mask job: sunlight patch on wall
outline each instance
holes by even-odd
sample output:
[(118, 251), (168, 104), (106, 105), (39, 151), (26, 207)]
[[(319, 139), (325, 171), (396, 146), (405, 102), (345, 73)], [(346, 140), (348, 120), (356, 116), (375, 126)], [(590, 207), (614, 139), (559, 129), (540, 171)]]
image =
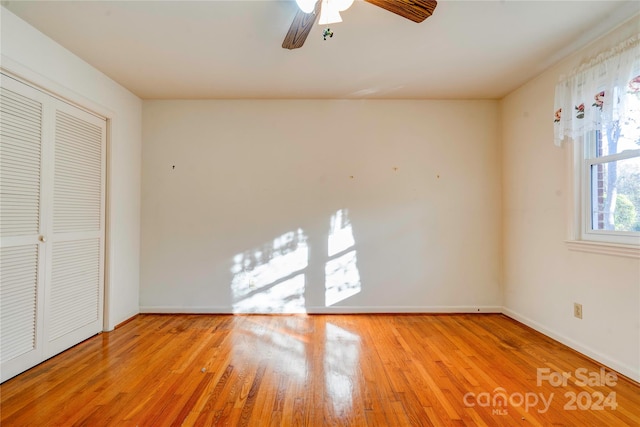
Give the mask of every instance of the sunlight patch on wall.
[(330, 306), (354, 295), (360, 292), (361, 288), (359, 272), (357, 268), (357, 259), (355, 251), (351, 251), (337, 258), (327, 262), (325, 268), (326, 281), (325, 300), (326, 306)]
[(332, 216), (330, 233), (328, 237), (328, 252), (329, 260), (325, 265), (325, 305), (330, 306), (335, 304), (361, 292), (361, 284), (359, 271), (357, 267), (357, 259), (355, 247), (355, 241), (351, 224), (348, 215), (348, 210), (342, 209)]
[(352, 227), (348, 215), (348, 210), (344, 209), (341, 209), (334, 214), (331, 219), (330, 229), (330, 233), (328, 237), (328, 256), (331, 257), (350, 248), (352, 248), (355, 244)]
[(231, 271), (233, 275), (231, 286), (234, 313), (306, 313), (304, 296), (305, 284), (305, 275), (302, 271), (309, 265), (309, 253), (306, 234), (299, 229), (283, 235), (266, 244), (259, 248), (236, 255)]
[(326, 392), (332, 403), (334, 412), (337, 416), (349, 414), (351, 410), (354, 383), (359, 363), (360, 337), (333, 324), (327, 322), (325, 333), (325, 352), (324, 363)]
[(279, 283), (259, 292), (252, 294), (238, 302), (233, 307), (234, 313), (305, 313), (305, 300), (304, 296), (305, 284), (305, 274), (300, 274), (281, 283)]

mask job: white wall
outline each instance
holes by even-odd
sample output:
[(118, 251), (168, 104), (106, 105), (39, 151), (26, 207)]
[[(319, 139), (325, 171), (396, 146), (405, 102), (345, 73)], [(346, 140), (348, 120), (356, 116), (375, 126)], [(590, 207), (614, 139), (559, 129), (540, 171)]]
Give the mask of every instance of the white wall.
[[(233, 257), (263, 250), (284, 233), (300, 229), (308, 236), (309, 264), (304, 268), (306, 309), (310, 311), (494, 311), (504, 303), (506, 313), (640, 381), (640, 266), (638, 260), (569, 251), (565, 245), (569, 187), (566, 170), (568, 150), (553, 147), (551, 117), (554, 86), (560, 75), (594, 53), (605, 50), (638, 30), (633, 21), (539, 76), (504, 99), (499, 105), (488, 101), (148, 101), (143, 105), (135, 96), (2, 7), (2, 68), (111, 117), (109, 184), (109, 328), (137, 313), (140, 305), (143, 311), (232, 311)], [(348, 210), (352, 222), (361, 291), (328, 309), (324, 304), (325, 266), (330, 217), (338, 210)], [(142, 260), (140, 256), (140, 178), (142, 122), (143, 127)], [(584, 320), (572, 318), (573, 301), (584, 304)], [(499, 287), (502, 271), (505, 289)]]
[[(570, 251), (564, 242), (568, 235), (571, 181), (568, 172), (570, 147), (558, 148), (553, 145), (553, 102), (555, 85), (561, 74), (567, 73), (582, 61), (610, 48), (638, 31), (637, 18), (588, 47), (579, 51), (509, 95), (501, 103), (503, 149), (503, 199), (504, 301), (506, 313), (640, 382), (640, 261), (636, 259)], [(573, 318), (573, 302), (583, 304), (583, 320)]]
[(1, 38), (2, 68), (68, 99), (111, 118), (109, 154), (108, 185), (109, 208), (108, 213), (108, 274), (109, 286), (106, 329), (110, 329), (139, 312), (140, 193), (141, 133), (141, 100), (94, 68), (4, 8), (1, 8)]
[[(500, 273), (501, 220), (498, 103), (493, 101), (324, 101), (320, 100), (244, 101), (143, 101), (143, 143), (141, 311), (230, 312), (236, 300), (230, 290), (235, 276), (231, 273), (236, 255), (255, 260), (255, 251), (272, 252), (273, 239), (300, 228), (308, 238), (308, 266), (304, 268), (305, 311), (499, 311), (501, 306)], [(352, 224), (361, 291), (329, 308), (325, 306), (327, 243), (331, 217), (339, 210), (347, 210)], [(270, 311), (268, 303), (257, 311)]]

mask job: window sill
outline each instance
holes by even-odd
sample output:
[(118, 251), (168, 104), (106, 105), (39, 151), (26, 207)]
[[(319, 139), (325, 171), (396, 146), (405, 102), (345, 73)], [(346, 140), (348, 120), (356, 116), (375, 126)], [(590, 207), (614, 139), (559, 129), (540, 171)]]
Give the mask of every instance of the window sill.
[(600, 254), (623, 257), (636, 258), (640, 258), (640, 246), (619, 244), (585, 241), (570, 240), (565, 242), (569, 250), (583, 252)]

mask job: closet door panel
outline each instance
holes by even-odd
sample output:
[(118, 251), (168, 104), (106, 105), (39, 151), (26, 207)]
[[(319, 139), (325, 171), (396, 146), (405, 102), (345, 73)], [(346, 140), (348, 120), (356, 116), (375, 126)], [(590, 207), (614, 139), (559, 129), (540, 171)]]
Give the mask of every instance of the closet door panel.
[(45, 176), (44, 159), (47, 153), (45, 122), (44, 118), (49, 98), (44, 94), (2, 74), (0, 92), (0, 364), (1, 382), (41, 361), (43, 355), (42, 334), (44, 271), (46, 228), (44, 219), (45, 213), (43, 205), (42, 182)]
[(57, 110), (56, 117), (55, 164), (54, 189), (54, 206), (53, 227), (54, 233), (85, 232), (99, 232), (101, 228), (102, 190), (102, 146), (103, 128), (84, 121), (65, 112)]
[(55, 121), (53, 191), (52, 240), (51, 264), (47, 276), (46, 315), (47, 355), (55, 354), (101, 331), (103, 314), (104, 240), (104, 202), (105, 144), (106, 124), (104, 120), (59, 101), (56, 105)]

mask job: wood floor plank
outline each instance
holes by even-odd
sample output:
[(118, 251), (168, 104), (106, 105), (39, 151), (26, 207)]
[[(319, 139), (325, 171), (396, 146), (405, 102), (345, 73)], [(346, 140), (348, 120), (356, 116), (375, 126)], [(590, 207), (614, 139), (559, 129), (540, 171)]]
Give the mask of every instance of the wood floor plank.
[[(155, 315), (139, 315), (112, 332), (98, 335), (0, 385), (0, 425), (7, 426), (223, 426), (511, 426), (515, 425), (544, 426), (623, 426), (640, 425), (640, 385), (619, 375), (614, 384), (578, 384), (576, 372), (596, 375), (613, 372), (555, 341), (501, 315), (301, 315), (297, 316)], [(538, 378), (540, 369), (552, 374), (568, 373), (570, 379), (562, 386)], [(608, 405), (598, 407), (598, 399), (609, 396)]]

